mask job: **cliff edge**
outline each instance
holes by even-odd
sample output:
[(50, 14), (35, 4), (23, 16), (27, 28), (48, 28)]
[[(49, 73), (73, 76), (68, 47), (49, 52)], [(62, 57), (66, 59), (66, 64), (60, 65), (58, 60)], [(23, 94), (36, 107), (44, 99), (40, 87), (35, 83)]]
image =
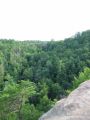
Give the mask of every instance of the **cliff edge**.
[(39, 120), (90, 120), (90, 80), (86, 81), (81, 84), (80, 85), (79, 87), (72, 92), (71, 93), (68, 97), (57, 102), (55, 106), (49, 111), (42, 116), (41, 117)]

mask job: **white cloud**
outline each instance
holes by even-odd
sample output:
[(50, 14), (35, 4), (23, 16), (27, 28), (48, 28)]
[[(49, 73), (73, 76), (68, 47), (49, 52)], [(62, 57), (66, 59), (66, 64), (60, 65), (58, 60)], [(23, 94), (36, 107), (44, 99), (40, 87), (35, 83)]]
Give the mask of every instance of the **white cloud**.
[(56, 40), (60, 40), (65, 38), (71, 36), (76, 33), (76, 32), (85, 30), (90, 29), (90, 14), (89, 16), (90, 9), (89, 4), (90, 6), (90, 1), (88, 0), (0, 0), (0, 38), (12, 38), (22, 40), (28, 40), (26, 39), (33, 40), (49, 40), (53, 38)]

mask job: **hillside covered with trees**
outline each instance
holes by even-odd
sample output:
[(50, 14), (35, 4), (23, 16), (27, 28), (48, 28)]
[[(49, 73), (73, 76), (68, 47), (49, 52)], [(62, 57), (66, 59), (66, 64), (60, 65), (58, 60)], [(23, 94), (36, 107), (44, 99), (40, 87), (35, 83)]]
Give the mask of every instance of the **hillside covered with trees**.
[(68, 94), (71, 90), (75, 88), (82, 82), (90, 78), (90, 30), (81, 33), (77, 33), (74, 37), (68, 38), (62, 41), (48, 41), (50, 42), (44, 41), (19, 41), (3, 39), (0, 40), (0, 120), (38, 120), (38, 119), (43, 113), (47, 111), (53, 106), (56, 101), (68, 95)]

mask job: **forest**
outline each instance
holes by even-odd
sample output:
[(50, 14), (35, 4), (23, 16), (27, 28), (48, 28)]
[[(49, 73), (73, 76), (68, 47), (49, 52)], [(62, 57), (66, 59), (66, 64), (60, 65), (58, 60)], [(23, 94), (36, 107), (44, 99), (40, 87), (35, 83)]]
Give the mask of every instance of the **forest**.
[(55, 103), (56, 101), (61, 99), (65, 97), (82, 82), (88, 79), (90, 79), (90, 30), (88, 30), (81, 33), (78, 33), (71, 37), (64, 40), (54, 41), (55, 40), (47, 41), (17, 41), (10, 39), (0, 39), (0, 120), (38, 120), (40, 116), (50, 109)]

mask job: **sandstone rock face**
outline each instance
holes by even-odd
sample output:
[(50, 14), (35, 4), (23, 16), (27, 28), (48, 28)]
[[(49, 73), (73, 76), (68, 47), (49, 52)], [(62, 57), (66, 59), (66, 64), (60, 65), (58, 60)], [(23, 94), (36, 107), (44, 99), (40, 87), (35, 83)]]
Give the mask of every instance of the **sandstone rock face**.
[(42, 116), (39, 120), (90, 120), (90, 80), (87, 81), (83, 83), (68, 96), (68, 97), (57, 102), (55, 106), (49, 111)]

